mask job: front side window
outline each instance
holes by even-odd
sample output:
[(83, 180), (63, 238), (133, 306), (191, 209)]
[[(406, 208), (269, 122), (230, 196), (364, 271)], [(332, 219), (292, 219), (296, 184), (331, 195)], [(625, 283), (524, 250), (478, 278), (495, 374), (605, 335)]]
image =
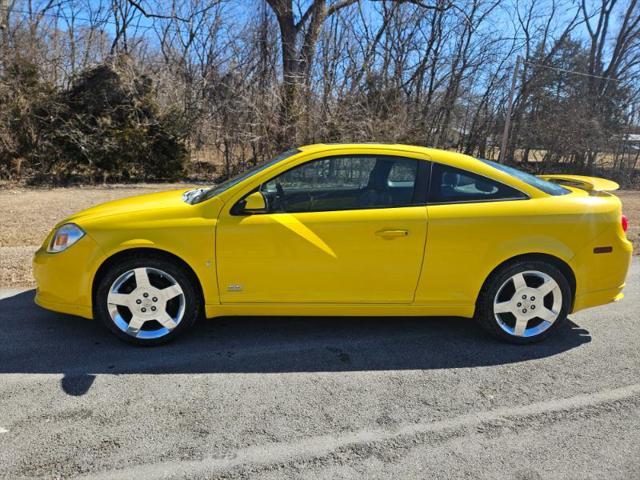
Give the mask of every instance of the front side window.
[(267, 199), (269, 212), (306, 212), (396, 207), (416, 204), (414, 193), (418, 169), (418, 160), (398, 157), (365, 155), (359, 156), (341, 156), (311, 161), (293, 168), (270, 180), (261, 186), (261, 191)]
[(434, 163), (432, 168), (429, 198), (429, 203), (449, 203), (472, 202), (523, 199), (528, 197), (521, 192), (511, 187), (483, 176), (475, 174), (471, 172), (446, 165)]

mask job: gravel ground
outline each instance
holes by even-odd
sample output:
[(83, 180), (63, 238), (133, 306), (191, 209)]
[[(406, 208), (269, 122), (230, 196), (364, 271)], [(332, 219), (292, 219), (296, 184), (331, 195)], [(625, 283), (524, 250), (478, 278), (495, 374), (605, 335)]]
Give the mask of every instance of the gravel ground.
[(542, 344), (521, 347), (494, 342), (469, 320), (450, 318), (417, 319), (407, 318), (229, 318), (205, 321), (175, 343), (158, 348), (135, 348), (114, 340), (95, 322), (43, 311), (32, 304), (33, 292), (4, 292), (0, 312), (0, 477), (177, 478), (247, 478), (272, 479), (363, 478), (581, 479), (640, 479), (640, 330), (637, 323), (640, 306), (640, 260), (635, 258), (624, 301), (572, 315), (566, 328)]

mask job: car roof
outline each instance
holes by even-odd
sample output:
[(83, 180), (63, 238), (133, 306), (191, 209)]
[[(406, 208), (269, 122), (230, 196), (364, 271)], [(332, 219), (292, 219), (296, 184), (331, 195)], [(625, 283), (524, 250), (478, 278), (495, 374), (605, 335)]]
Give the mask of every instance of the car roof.
[(368, 151), (375, 150), (393, 150), (397, 152), (416, 153), (428, 157), (428, 159), (444, 163), (462, 168), (475, 170), (481, 167), (482, 162), (475, 158), (458, 152), (420, 146), (401, 144), (367, 143), (319, 143), (298, 147), (298, 150), (305, 153), (313, 153), (350, 150), (356, 150), (360, 149)]
[(441, 150), (419, 146), (400, 144), (390, 144), (371, 142), (363, 142), (359, 143), (320, 143), (301, 146), (297, 149), (307, 152), (318, 151), (324, 151), (361, 148), (366, 149), (389, 149), (409, 151), (418, 151), (422, 153), (427, 153), (430, 151), (446, 152), (445, 150)]

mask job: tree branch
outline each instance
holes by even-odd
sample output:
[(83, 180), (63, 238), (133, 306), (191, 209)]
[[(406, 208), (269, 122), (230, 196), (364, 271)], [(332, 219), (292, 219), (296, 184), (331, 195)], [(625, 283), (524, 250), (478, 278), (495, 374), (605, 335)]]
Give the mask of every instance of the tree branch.
[(137, 10), (144, 16), (148, 18), (169, 19), (175, 19), (183, 22), (187, 22), (190, 20), (179, 17), (175, 15), (165, 15), (152, 13), (146, 11), (138, 1), (134, 0), (127, 0), (128, 3)]

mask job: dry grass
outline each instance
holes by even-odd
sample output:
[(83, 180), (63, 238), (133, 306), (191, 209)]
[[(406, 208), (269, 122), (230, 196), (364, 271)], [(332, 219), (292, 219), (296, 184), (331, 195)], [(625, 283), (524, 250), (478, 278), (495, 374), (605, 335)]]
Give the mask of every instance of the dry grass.
[[(77, 211), (102, 202), (139, 194), (185, 187), (186, 185), (146, 184), (133, 186), (86, 187), (45, 189), (8, 188), (0, 189), (0, 212), (2, 212), (2, 236), (0, 236), (0, 287), (28, 287), (33, 285), (31, 274), (31, 258), (53, 225), (65, 217)], [(624, 211), (631, 223), (627, 236), (634, 242), (636, 254), (640, 253), (640, 191), (622, 191), (617, 193), (622, 200)]]
[(42, 189), (16, 188), (0, 188), (0, 205), (2, 232), (0, 239), (0, 287), (25, 287), (32, 286), (31, 263), (32, 256), (53, 226), (70, 214), (100, 203), (130, 196), (185, 187), (184, 184), (146, 184), (142, 185), (127, 185)]

